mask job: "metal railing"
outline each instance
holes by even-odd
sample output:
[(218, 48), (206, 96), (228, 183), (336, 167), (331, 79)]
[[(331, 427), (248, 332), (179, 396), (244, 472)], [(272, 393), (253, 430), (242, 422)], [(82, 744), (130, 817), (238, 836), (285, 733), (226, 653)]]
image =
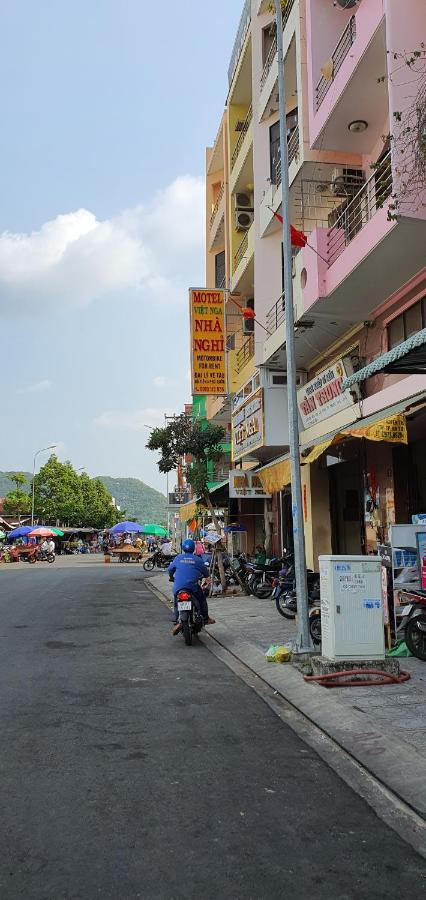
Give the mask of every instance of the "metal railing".
[(272, 334), (276, 331), (280, 324), (284, 322), (285, 318), (285, 298), (283, 294), (267, 313), (266, 318), (266, 329)]
[(234, 256), (234, 261), (233, 271), (235, 272), (239, 264), (245, 255), (247, 251), (248, 247), (248, 232), (246, 232)]
[(239, 154), (246, 134), (248, 130), (252, 120), (252, 105), (250, 105), (245, 119), (241, 127), (237, 143), (232, 154), (231, 161), (231, 169), (233, 169), (237, 160)]
[(331, 55), (332, 67), (331, 77), (327, 79), (322, 75), (317, 84), (316, 89), (316, 111), (318, 111), (327, 94), (330, 87), (341, 67), (346, 57), (356, 38), (356, 23), (355, 16), (352, 16), (349, 21)]
[(222, 199), (224, 194), (224, 189), (225, 187), (224, 182), (222, 182), (216, 201), (211, 214), (210, 221), (210, 228), (212, 227), (214, 220), (219, 208)]
[(250, 335), (236, 354), (236, 371), (238, 375), (241, 372), (245, 366), (254, 355), (254, 335)]
[(270, 49), (266, 58), (260, 82), (260, 89), (262, 90), (267, 79), (270, 70), (274, 61), (277, 50), (277, 41), (275, 36), (272, 42)]
[[(299, 155), (299, 127), (297, 126), (293, 130), (287, 142), (288, 150), (288, 160), (289, 166), (294, 159)], [(276, 166), (272, 183), (278, 187), (281, 183), (281, 160), (278, 160)]]
[[(276, 36), (275, 36), (265, 61), (260, 82), (260, 89), (262, 90), (266, 81), (277, 52), (277, 45)], [(295, 0), (288, 0), (285, 8), (282, 13), (283, 25), (283, 31), (288, 20), (292, 8), (294, 4)]]
[(364, 226), (374, 215), (378, 209), (382, 208), (392, 192), (392, 181), (391, 152), (389, 151), (376, 167), (373, 173), (370, 177), (351, 199), (342, 201), (341, 210), (336, 209), (334, 215), (335, 220), (328, 232), (328, 261), (330, 266), (339, 257), (345, 248), (361, 230)]

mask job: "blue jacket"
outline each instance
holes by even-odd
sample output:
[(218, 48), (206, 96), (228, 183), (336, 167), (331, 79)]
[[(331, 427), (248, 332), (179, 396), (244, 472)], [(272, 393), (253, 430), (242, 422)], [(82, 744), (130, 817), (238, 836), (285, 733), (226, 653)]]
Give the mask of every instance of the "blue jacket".
[(174, 584), (174, 593), (182, 589), (195, 587), (203, 577), (208, 577), (209, 573), (209, 569), (201, 558), (189, 553), (184, 553), (177, 555), (168, 568), (168, 572), (175, 575)]

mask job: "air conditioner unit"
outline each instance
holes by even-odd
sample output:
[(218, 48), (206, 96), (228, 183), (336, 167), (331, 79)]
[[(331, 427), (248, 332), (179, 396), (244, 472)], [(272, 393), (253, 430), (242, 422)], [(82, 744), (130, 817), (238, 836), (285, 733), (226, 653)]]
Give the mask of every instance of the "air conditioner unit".
[(251, 194), (247, 193), (237, 192), (234, 196), (235, 210), (253, 210), (253, 198)]
[(236, 231), (247, 231), (250, 227), (254, 220), (254, 214), (253, 210), (236, 209), (235, 221)]
[(331, 192), (337, 197), (342, 197), (353, 196), (365, 182), (365, 176), (363, 170), (345, 167), (337, 167), (332, 170), (331, 185)]

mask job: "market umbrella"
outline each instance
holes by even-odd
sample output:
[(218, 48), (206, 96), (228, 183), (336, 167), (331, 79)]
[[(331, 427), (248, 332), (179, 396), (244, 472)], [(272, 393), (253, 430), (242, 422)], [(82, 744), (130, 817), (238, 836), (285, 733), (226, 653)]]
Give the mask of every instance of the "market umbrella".
[(9, 538), (23, 537), (28, 535), (33, 530), (34, 526), (19, 526), (8, 533)]
[(142, 529), (145, 534), (153, 535), (158, 536), (168, 536), (168, 530), (161, 525), (153, 524), (145, 524)]
[(28, 532), (28, 537), (55, 537), (55, 532), (51, 528), (39, 526)]
[[(49, 526), (50, 530), (57, 536), (64, 536), (64, 532), (60, 529), (52, 526)], [(39, 525), (34, 527), (32, 530), (36, 530), (37, 528), (38, 532), (40, 529), (46, 527), (44, 526)]]
[(110, 529), (110, 533), (114, 534), (127, 533), (138, 532), (142, 532), (145, 530), (138, 522), (125, 521), (117, 524)]

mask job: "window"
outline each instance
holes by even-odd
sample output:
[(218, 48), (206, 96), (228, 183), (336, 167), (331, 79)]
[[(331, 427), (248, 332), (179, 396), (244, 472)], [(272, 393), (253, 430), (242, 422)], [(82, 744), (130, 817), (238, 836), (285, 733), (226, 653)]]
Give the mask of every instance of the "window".
[[(248, 335), (254, 333), (255, 323), (254, 319), (250, 318), (251, 319), (243, 319), (243, 334)], [(254, 299), (252, 298), (246, 301), (246, 307), (250, 309), (254, 310)]]
[(392, 349), (417, 332), (426, 327), (426, 297), (414, 304), (398, 316), (388, 323), (387, 329), (388, 337), (388, 349)]
[(280, 181), (280, 127), (279, 121), (270, 126), (270, 178), (272, 184), (278, 184)]

